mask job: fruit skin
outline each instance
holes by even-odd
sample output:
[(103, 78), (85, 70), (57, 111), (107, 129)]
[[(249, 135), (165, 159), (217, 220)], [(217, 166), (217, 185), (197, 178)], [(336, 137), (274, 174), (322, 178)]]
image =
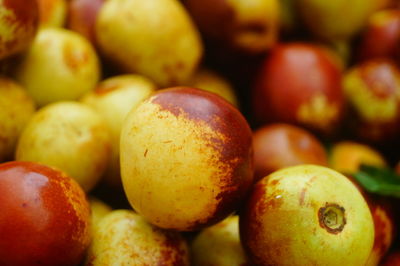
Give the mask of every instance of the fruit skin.
[(199, 34), (186, 11), (179, 1), (172, 0), (139, 1), (133, 0), (111, 0), (104, 3), (98, 14), (95, 28), (97, 42), (100, 50), (106, 57), (120, 66), (125, 72), (136, 73), (146, 76), (162, 87), (179, 85), (186, 81), (196, 69), (203, 53), (203, 49)]
[(38, 6), (36, 1), (16, 0), (2, 0), (0, 3), (0, 60), (15, 54), (22, 52), (28, 48), (35, 36), (39, 23), (39, 15)]
[(273, 123), (256, 130), (253, 134), (254, 159), (255, 173), (255, 182), (275, 171), (285, 167), (303, 164), (313, 164), (327, 166), (328, 162), (326, 152), (320, 141), (313, 135), (307, 131), (299, 127), (281, 123)]
[(41, 26), (52, 27), (63, 27), (65, 23), (67, 12), (67, 0), (35, 0), (38, 2), (40, 18), (40, 24)]
[(371, 213), (365, 200), (354, 184), (344, 176), (335, 171), (325, 167), (310, 165), (300, 165), (286, 168), (275, 172), (259, 181), (255, 186), (241, 214), (239, 219), (241, 241), (248, 255), (255, 265), (365, 265), (372, 248), (374, 240), (374, 226)]
[(228, 217), (219, 223), (204, 229), (197, 235), (191, 244), (192, 265), (197, 266), (205, 265), (210, 266), (240, 266), (249, 265), (247, 259), (240, 242), (239, 233), (239, 218), (236, 214)]
[(400, 70), (393, 62), (387, 59), (373, 59), (354, 66), (345, 73), (343, 81), (343, 88), (346, 98), (349, 103), (349, 120), (348, 127), (351, 132), (360, 139), (372, 142), (381, 143), (395, 140), (400, 130)]
[(187, 244), (185, 240), (178, 232), (166, 231), (151, 225), (144, 218), (130, 210), (115, 210), (104, 217), (94, 229), (93, 239), (88, 254), (86, 265), (173, 265), (180, 266), (189, 265), (189, 252)]
[(108, 130), (102, 118), (90, 108), (83, 104), (75, 102), (59, 102), (47, 106), (39, 110), (31, 119), (20, 136), (16, 150), (16, 160), (21, 161), (32, 161), (44, 164), (58, 168), (64, 171), (77, 181), (85, 191), (89, 191), (98, 182), (104, 171), (108, 163), (110, 151), (110, 142)]
[(55, 265), (78, 265), (84, 257), (85, 253), (90, 241), (90, 209), (84, 193), (77, 183), (65, 174), (49, 167), (35, 163), (33, 162), (13, 162), (0, 164), (0, 222), (0, 264), (6, 266)]
[(49, 28), (41, 28), (27, 54), (20, 65), (16, 69), (15, 77), (28, 91), (38, 105), (43, 106), (53, 102), (67, 100), (75, 100), (94, 88), (100, 77), (100, 68), (98, 59), (95, 50), (85, 38), (74, 32), (59, 28)]
[(366, 60), (381, 57), (390, 57), (396, 60), (400, 66), (400, 9), (387, 9), (375, 13), (370, 16), (359, 45), (358, 46), (360, 60)]
[(112, 211), (112, 208), (104, 202), (99, 199), (92, 196), (89, 200), (90, 204), (91, 214), (92, 228), (98, 224), (102, 218), (103, 218), (109, 213)]
[(130, 74), (128, 75), (120, 75), (109, 78), (99, 83), (95, 89), (82, 97), (81, 102), (86, 104), (94, 109), (104, 120), (110, 132), (111, 148), (111, 153), (109, 163), (104, 178), (105, 182), (110, 185), (118, 187), (122, 186), (120, 174), (120, 134), (125, 119), (130, 110), (133, 108), (155, 91), (156, 85), (148, 79), (139, 75)]
[(0, 162), (13, 159), (17, 141), (24, 127), (35, 112), (35, 105), (32, 98), (27, 93), (20, 85), (11, 79), (4, 77), (0, 77)]
[(383, 167), (388, 166), (384, 158), (378, 151), (367, 145), (358, 142), (350, 141), (342, 141), (334, 144), (331, 149), (329, 163), (330, 168), (345, 174), (353, 174), (359, 170), (361, 164), (365, 164), (379, 167)]
[(278, 38), (279, 25), (280, 3), (276, 0), (223, 0), (219, 1), (209, 0), (184, 0), (183, 2), (199, 28), (205, 37), (210, 39), (218, 45), (222, 47), (227, 47), (237, 49), (249, 53), (260, 53), (264, 52), (273, 46), (276, 42)]
[(77, 32), (84, 36), (94, 44), (96, 43), (95, 30), (95, 26), (97, 15), (105, 0), (70, 0), (69, 5), (67, 21), (67, 27), (72, 30)]
[(253, 96), (254, 115), (260, 122), (283, 122), (300, 125), (327, 134), (332, 134), (340, 123), (344, 107), (344, 99), (341, 86), (341, 72), (339, 64), (333, 58), (325, 49), (315, 45), (304, 43), (288, 43), (278, 45), (274, 48), (264, 62), (260, 69), (259, 76), (254, 87)]
[(220, 97), (202, 90), (185, 87), (179, 87), (159, 91), (132, 110), (127, 117), (121, 133), (121, 172), (124, 189), (132, 207), (150, 222), (162, 228), (184, 231), (197, 230), (218, 222), (235, 210), (252, 185), (253, 177), (253, 160), (251, 131), (245, 119), (237, 109)]
[(317, 37), (330, 41), (350, 39), (362, 29), (369, 16), (374, 10), (376, 7), (376, 0), (355, 0), (351, 1), (343, 0), (332, 1), (318, 0), (298, 0), (296, 2), (300, 17), (310, 31)]

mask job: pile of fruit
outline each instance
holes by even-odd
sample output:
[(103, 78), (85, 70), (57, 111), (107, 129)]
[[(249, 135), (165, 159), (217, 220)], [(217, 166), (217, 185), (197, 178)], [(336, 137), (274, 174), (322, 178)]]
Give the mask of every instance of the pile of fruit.
[(0, 0), (0, 266), (67, 265), (216, 265), (400, 265), (400, 239), (398, 235), (400, 182), (400, 0), (75, 0)]

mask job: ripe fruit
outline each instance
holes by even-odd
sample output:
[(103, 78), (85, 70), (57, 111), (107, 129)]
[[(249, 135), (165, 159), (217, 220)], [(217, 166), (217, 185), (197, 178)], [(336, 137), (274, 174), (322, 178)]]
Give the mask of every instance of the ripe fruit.
[(147, 1), (125, 0), (111, 0), (104, 3), (98, 14), (96, 24), (96, 37), (100, 50), (105, 56), (119, 65), (125, 72), (136, 73), (146, 76), (161, 86), (178, 85), (187, 80), (195, 70), (201, 58), (203, 51), (202, 44), (198, 33), (186, 11), (178, 0), (159, 0)]
[(2, 0), (0, 3), (0, 60), (12, 55), (22, 52), (28, 48), (35, 36), (39, 22), (39, 15), (38, 6), (36, 1), (16, 0)]
[(118, 186), (122, 185), (120, 174), (120, 135), (122, 126), (126, 116), (130, 110), (150, 95), (156, 88), (155, 84), (146, 78), (139, 75), (130, 74), (132, 75), (125, 75), (115, 76), (105, 80), (98, 84), (95, 90), (90, 92), (80, 100), (94, 109), (104, 120), (110, 132), (111, 152), (109, 163), (105, 176), (105, 180), (109, 185)]
[(39, 8), (40, 20), (41, 27), (42, 26), (59, 27), (63, 27), (65, 23), (67, 12), (67, 0), (37, 0)]
[(213, 0), (185, 0), (184, 2), (188, 10), (202, 33), (208, 38), (215, 42), (220, 46), (239, 49), (249, 53), (257, 53), (264, 52), (273, 46), (277, 40), (279, 28), (279, 16), (280, 8), (279, 1), (275, 0), (252, 0), (250, 3), (249, 0), (241, 0), (235, 1), (223, 0), (217, 2)]
[(349, 117), (351, 117), (349, 123), (350, 130), (358, 137), (365, 140), (376, 142), (385, 142), (396, 139), (400, 129), (400, 70), (392, 61), (383, 59), (374, 59), (355, 66), (346, 73), (344, 77), (343, 88), (350, 107)]
[(320, 141), (317, 138), (307, 131), (301, 128), (287, 124), (271, 124), (258, 129), (254, 132), (253, 137), (255, 176), (255, 180), (258, 180), (277, 170), (285, 167), (303, 164), (314, 164), (326, 166), (327, 164), (327, 157), (326, 152)]
[(16, 159), (20, 161), (32, 161), (41, 163), (58, 168), (64, 171), (78, 182), (85, 191), (89, 191), (95, 185), (102, 175), (108, 163), (110, 148), (109, 132), (103, 120), (90, 108), (82, 104), (74, 102), (59, 102), (47, 106), (41, 109), (34, 115), (25, 128), (19, 139), (16, 151)]
[(242, 244), (255, 265), (365, 265), (372, 248), (374, 240), (374, 226), (371, 213), (365, 200), (354, 184), (344, 176), (328, 168), (311, 165), (300, 165), (286, 168), (275, 172), (259, 181), (255, 186), (240, 218), (240, 233)]
[(212, 226), (208, 227), (203, 230), (196, 236), (191, 245), (192, 265), (196, 266), (209, 265), (227, 266), (240, 265), (248, 265), (247, 260), (241, 245), (239, 237), (239, 218), (236, 214), (228, 217), (221, 222)]
[(400, 66), (400, 9), (387, 9), (389, 10), (384, 10), (374, 13), (369, 19), (359, 45), (359, 57), (364, 60), (381, 57), (391, 57), (397, 60)]
[(12, 80), (4, 77), (0, 77), (0, 162), (13, 159), (14, 157), (14, 153), (18, 138), (27, 122), (28, 122), (35, 110), (34, 102), (24, 89), (18, 84)]
[(253, 95), (253, 103), (255, 110), (255, 116), (262, 121), (284, 122), (297, 124), (329, 134), (333, 132), (339, 124), (343, 110), (344, 102), (341, 85), (341, 71), (338, 64), (326, 50), (315, 45), (302, 43), (291, 43), (279, 45), (272, 49), (271, 53), (266, 59), (260, 71), (258, 80)]
[(95, 197), (91, 197), (90, 200), (91, 217), (92, 227), (97, 225), (100, 221), (103, 218), (109, 213), (112, 211), (112, 208), (104, 202)]
[(93, 237), (86, 265), (176, 265), (182, 266), (189, 265), (189, 253), (187, 245), (183, 237), (177, 232), (171, 232), (165, 231), (149, 224), (144, 218), (130, 210), (116, 210), (105, 216), (94, 229)]
[(239, 111), (223, 99), (214, 94), (202, 90), (185, 87), (178, 87), (160, 91), (141, 103), (128, 114), (121, 135), (121, 172), (124, 189), (133, 208), (150, 222), (162, 228), (186, 231), (200, 229), (219, 221), (235, 210), (252, 185), (253, 173), (251, 131), (246, 121)]
[(39, 106), (58, 101), (67, 100), (75, 100), (90, 90), (94, 88), (100, 77), (99, 61), (93, 47), (85, 38), (74, 32), (59, 28), (42, 28), (38, 33), (34, 42), (28, 52), (21, 65), (19, 65), (16, 71), (16, 78), (28, 91)]
[(361, 165), (362, 164), (366, 164), (381, 167), (387, 166), (385, 160), (381, 154), (370, 146), (356, 142), (348, 141), (343, 141), (334, 144), (331, 150), (330, 159), (330, 167), (335, 170), (347, 174), (352, 174), (358, 171)]
[(0, 260), (0, 264), (5, 266), (58, 265), (63, 266), (78, 265), (82, 260), (90, 241), (90, 209), (84, 193), (75, 181), (61, 172), (43, 165), (27, 162), (10, 162), (0, 164)]

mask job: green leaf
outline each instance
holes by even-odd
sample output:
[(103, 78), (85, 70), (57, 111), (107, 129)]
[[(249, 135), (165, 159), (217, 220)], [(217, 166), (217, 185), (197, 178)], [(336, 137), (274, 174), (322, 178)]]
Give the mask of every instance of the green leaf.
[(396, 197), (400, 198), (400, 176), (396, 174), (394, 170), (387, 168), (380, 168), (372, 166), (366, 165), (362, 165), (359, 171), (353, 175), (357, 182), (368, 192), (385, 196), (389, 196)]

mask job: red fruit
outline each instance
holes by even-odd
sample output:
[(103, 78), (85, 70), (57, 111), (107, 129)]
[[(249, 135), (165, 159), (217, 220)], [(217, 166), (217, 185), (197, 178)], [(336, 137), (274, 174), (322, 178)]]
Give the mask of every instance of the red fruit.
[(341, 72), (340, 67), (330, 54), (324, 49), (315, 45), (300, 43), (292, 43), (288, 44), (282, 44), (274, 48), (262, 67), (253, 96), (253, 101), (255, 109), (255, 115), (262, 121), (273, 121), (299, 124), (308, 128), (314, 129), (326, 133), (332, 133), (340, 121), (344, 103), (341, 87)]
[(362, 36), (359, 48), (361, 60), (365, 60), (378, 57), (390, 57), (395, 58), (400, 65), (400, 10), (396, 9), (392, 9), (390, 10), (384, 10), (377, 12), (370, 17), (364, 33)]
[(9, 162), (0, 165), (0, 265), (5, 266), (60, 265), (78, 265), (84, 256), (90, 240), (89, 222), (90, 218), (90, 209), (84, 193), (75, 181), (61, 172), (43, 165), (29, 162)]
[(256, 181), (269, 174), (281, 168), (301, 164), (314, 164), (326, 166), (327, 164), (327, 157), (325, 149), (317, 138), (307, 131), (298, 127), (286, 124), (274, 124), (260, 128), (254, 132), (253, 137), (254, 156), (255, 176)]

